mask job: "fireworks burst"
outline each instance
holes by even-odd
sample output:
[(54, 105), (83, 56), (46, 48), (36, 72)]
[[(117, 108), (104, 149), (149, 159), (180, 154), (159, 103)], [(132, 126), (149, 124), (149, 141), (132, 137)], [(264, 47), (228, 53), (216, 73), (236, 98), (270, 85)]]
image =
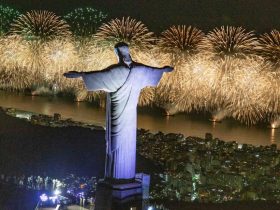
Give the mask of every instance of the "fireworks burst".
[(19, 91), (23, 91), (28, 88), (29, 88), (33, 85), (33, 81), (31, 77), (32, 75), (25, 69), (24, 69), (16, 67), (12, 68), (8, 68), (10, 69), (5, 68), (1, 68), (0, 73), (0, 88), (6, 90), (10, 90), (15, 91), (13, 90)]
[(31, 40), (48, 41), (56, 38), (67, 37), (71, 34), (69, 25), (63, 20), (53, 12), (45, 11), (46, 10), (40, 11), (33, 10), (22, 15), (11, 24), (11, 34), (15, 34), (19, 35), (23, 37), (27, 40)]
[(15, 68), (15, 67), (27, 69), (34, 74), (38, 69), (43, 68), (42, 57), (41, 48), (36, 45), (31, 44), (25, 40), (18, 36), (9, 36), (3, 39), (2, 40), (2, 50), (1, 55), (2, 65), (3, 65), (7, 68)]
[(222, 104), (224, 109), (234, 118), (243, 122), (247, 124), (255, 124), (260, 121), (264, 119), (267, 113), (268, 96), (270, 97), (269, 91), (270, 85), (269, 79), (270, 73), (267, 69), (268, 68), (265, 64), (262, 59), (252, 58), (248, 58), (244, 59), (240, 59), (230, 60), (229, 71), (226, 71), (220, 83), (217, 87), (219, 92), (218, 93), (219, 97), (215, 98), (221, 102), (215, 104)]
[[(84, 87), (82, 81), (64, 79), (62, 75), (64, 71), (77, 70), (90, 71), (101, 70), (118, 61), (112, 49), (116, 42), (124, 41), (130, 44), (132, 57), (134, 61), (153, 66), (173, 65), (175, 69), (172, 73), (164, 75), (158, 87), (144, 89), (141, 93), (139, 101), (140, 106), (156, 104), (167, 110), (170, 114), (180, 111), (187, 112), (201, 110), (213, 112), (215, 120), (220, 120), (225, 117), (231, 117), (247, 124), (254, 124), (261, 121), (276, 122), (280, 114), (280, 71), (271, 71), (279, 67), (279, 32), (275, 30), (260, 37), (259, 44), (252, 32), (246, 32), (244, 28), (226, 27), (216, 28), (205, 37), (202, 31), (192, 27), (180, 26), (174, 26), (163, 32), (157, 46), (151, 45), (155, 39), (152, 34), (142, 23), (130, 18), (116, 19), (102, 25), (94, 37), (80, 37), (74, 41), (70, 35), (69, 28), (66, 23), (62, 21), (64, 26), (59, 25), (60, 19), (51, 18), (43, 21), (50, 13), (33, 11), (22, 16), (15, 21), (13, 25), (12, 36), (0, 37), (0, 88), (22, 90), (38, 84), (47, 84), (47, 88), (54, 86), (61, 91), (74, 94), (77, 100), (91, 100), (98, 101), (103, 108), (105, 104), (105, 92), (98, 92), (88, 93)], [(262, 56), (252, 55), (254, 49)], [(35, 17), (36, 13), (41, 14)]]
[(9, 31), (11, 22), (19, 16), (21, 14), (16, 10), (14, 9), (9, 7), (5, 7), (1, 5), (0, 6), (0, 35), (2, 35), (8, 32)]
[(221, 28), (216, 28), (212, 31), (207, 34), (205, 38), (200, 45), (200, 49), (206, 53), (210, 54), (214, 57), (219, 57), (224, 58), (228, 56), (233, 57), (244, 57), (253, 53), (255, 48), (257, 44), (257, 39), (252, 31), (247, 32), (244, 28), (240, 27), (226, 26), (227, 27), (222, 26)]
[(201, 42), (204, 36), (204, 33), (200, 30), (196, 28), (191, 26), (180, 25), (178, 26), (173, 26), (161, 33), (161, 36), (158, 42), (158, 45), (160, 49), (164, 52), (170, 53), (174, 55), (181, 55), (185, 54), (190, 56), (191, 55), (198, 53), (198, 46)]
[[(280, 120), (280, 83), (280, 72), (278, 71), (272, 71), (267, 74), (269, 74), (269, 78), (268, 79), (269, 85), (267, 89), (266, 90), (266, 103), (267, 101), (266, 109), (269, 114), (270, 114), (271, 121), (276, 120), (274, 119), (279, 118)], [(271, 69), (274, 69), (274, 66), (272, 66)]]
[(24, 57), (23, 57), (26, 52), (26, 50), (25, 45), (20, 37), (14, 36), (8, 36), (10, 37), (1, 38), (1, 43), (0, 41), (1, 46), (0, 50), (1, 56), (0, 55), (1, 62), (1, 66), (4, 68), (12, 68), (16, 66), (20, 66), (23, 62), (24, 61)]
[(76, 70), (77, 67), (79, 62), (74, 43), (70, 40), (64, 39), (63, 40), (59, 39), (56, 39), (51, 41), (44, 45), (43, 54), (44, 54), (45, 74), (45, 79), (51, 83), (51, 84), (55, 84), (57, 85), (59, 89), (66, 89), (67, 86), (72, 85), (72, 82), (70, 85), (71, 80), (67, 80), (63, 77), (63, 73), (67, 71)]
[(86, 8), (78, 8), (64, 16), (64, 19), (69, 23), (74, 34), (80, 36), (89, 36), (95, 33), (97, 29), (101, 24), (107, 17), (107, 14), (106, 14), (101, 11), (97, 10), (93, 8), (88, 7)]
[(15, 36), (11, 36), (0, 39), (0, 69), (1, 69), (0, 74), (0, 78), (1, 88), (6, 89), (19, 90), (23, 90), (30, 87), (33, 81), (35, 72), (31, 70), (33, 62), (28, 55), (30, 55), (30, 51), (27, 43), (19, 37)]
[(178, 93), (182, 93), (182, 90), (186, 84), (184, 84), (186, 78), (188, 73), (183, 63), (188, 60), (198, 52), (198, 47), (204, 37), (204, 33), (200, 30), (196, 28), (191, 26), (188, 27), (184, 25), (182, 26), (173, 26), (167, 30), (162, 33), (160, 38), (158, 42), (159, 54), (163, 52), (168, 56), (169, 64), (175, 67), (174, 71), (166, 77), (163, 78), (156, 93), (159, 95), (159, 103), (162, 107), (162, 104), (169, 115), (178, 112), (176, 111), (181, 110), (175, 101), (178, 101)]
[(190, 112), (196, 110), (208, 109), (213, 96), (213, 91), (215, 91), (215, 85), (218, 72), (214, 63), (206, 56), (198, 55), (191, 58), (182, 65), (182, 76), (179, 81), (175, 82), (181, 87), (175, 95), (174, 105), (176, 106), (177, 110), (185, 112)]
[(259, 40), (259, 44), (257, 48), (258, 54), (264, 58), (268, 61), (269, 61), (274, 65), (278, 67), (280, 66), (280, 32), (277, 30), (273, 30), (269, 33), (266, 33), (260, 36)]
[(44, 56), (44, 48), (48, 41), (51, 41), (57, 38), (65, 38), (70, 36), (69, 25), (63, 20), (52, 12), (44, 11), (34, 11), (34, 10), (20, 16), (11, 24), (11, 28), (10, 33), (11, 34), (22, 39), (22, 42), (26, 48), (25, 52), (20, 55), (24, 58), (22, 60), (22, 64), (29, 71), (34, 72), (34, 82), (37, 83), (36, 86), (44, 83), (45, 77), (45, 70), (46, 64)]
[(104, 23), (97, 31), (97, 32), (94, 37), (97, 41), (106, 45), (113, 46), (117, 43), (120, 42), (126, 42), (132, 48), (137, 48), (141, 47), (144, 48), (148, 48), (155, 39), (154, 38), (153, 33), (149, 31), (147, 27), (140, 21), (138, 21), (129, 17), (125, 18), (120, 19), (114, 19), (108, 22), (109, 23)]

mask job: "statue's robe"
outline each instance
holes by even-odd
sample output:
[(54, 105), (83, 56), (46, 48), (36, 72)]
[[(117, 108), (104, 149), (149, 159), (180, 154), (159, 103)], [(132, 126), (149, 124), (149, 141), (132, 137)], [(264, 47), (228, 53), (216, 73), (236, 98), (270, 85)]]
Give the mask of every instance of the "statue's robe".
[(164, 68), (156, 68), (133, 62), (129, 67), (126, 65), (121, 63), (116, 65), (113, 65), (104, 70), (84, 73), (82, 77), (86, 87), (90, 91), (102, 90), (107, 92), (106, 119), (106, 160), (105, 177), (116, 179), (131, 179), (135, 177), (136, 155), (137, 113), (137, 105), (140, 92), (142, 88), (149, 86), (156, 86), (159, 82), (166, 69)]

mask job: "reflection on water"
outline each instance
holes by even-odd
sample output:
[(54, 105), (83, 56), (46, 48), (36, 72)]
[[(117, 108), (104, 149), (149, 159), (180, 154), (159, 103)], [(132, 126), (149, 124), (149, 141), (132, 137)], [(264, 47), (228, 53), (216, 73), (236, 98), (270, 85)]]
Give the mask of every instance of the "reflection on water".
[(271, 129), (271, 144), (273, 144), (278, 143), (276, 141), (275, 130), (276, 129)]
[[(138, 112), (138, 127), (148, 129), (153, 132), (161, 131), (165, 133), (173, 132), (174, 133), (181, 133), (187, 136), (194, 136), (203, 137), (207, 132), (212, 133), (216, 137), (228, 141), (237, 141), (241, 143), (260, 145), (268, 145), (273, 143), (280, 144), (280, 129), (270, 129), (263, 126), (257, 126), (247, 127), (233, 120), (225, 120), (221, 123), (210, 122), (207, 117), (199, 115), (194, 116), (182, 114), (171, 117), (162, 116), (161, 113), (157, 111), (149, 111), (141, 109)], [(75, 102), (63, 98), (30, 96), (21, 95), (10, 93), (0, 92), (0, 106), (5, 107), (13, 107), (19, 109), (50, 115), (54, 113), (60, 113), (65, 118), (71, 118), (77, 121), (81, 121), (101, 125), (105, 125), (105, 110), (94, 106), (94, 105), (84, 102)]]

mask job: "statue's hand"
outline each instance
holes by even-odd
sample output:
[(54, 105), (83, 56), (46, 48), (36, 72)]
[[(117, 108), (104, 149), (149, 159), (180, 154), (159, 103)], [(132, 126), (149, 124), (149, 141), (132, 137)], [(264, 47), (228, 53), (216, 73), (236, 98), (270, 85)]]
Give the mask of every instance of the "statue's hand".
[(82, 73), (80, 72), (74, 71), (70, 71), (68, 72), (63, 74), (63, 76), (65, 76), (67, 78), (78, 78), (82, 76)]
[(167, 72), (171, 72), (175, 69), (173, 67), (169, 66), (165, 66), (164, 68), (165, 70), (163, 71)]

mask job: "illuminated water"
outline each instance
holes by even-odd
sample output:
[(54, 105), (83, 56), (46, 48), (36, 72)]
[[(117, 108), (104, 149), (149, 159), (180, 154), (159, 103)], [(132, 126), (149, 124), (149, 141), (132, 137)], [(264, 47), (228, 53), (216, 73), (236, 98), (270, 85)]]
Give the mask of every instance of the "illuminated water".
[[(213, 123), (208, 120), (208, 117), (200, 115), (188, 115), (182, 114), (172, 117), (163, 116), (159, 111), (153, 110), (146, 111), (148, 110), (138, 109), (138, 127), (148, 129), (153, 132), (161, 131), (165, 133), (173, 132), (174, 133), (181, 133), (187, 136), (193, 136), (204, 137), (205, 133), (208, 132), (212, 133), (214, 136), (223, 140), (230, 141), (234, 140), (241, 143), (245, 143), (257, 145), (268, 145), (273, 143), (280, 144), (280, 129), (268, 129), (265, 125), (248, 127), (232, 120), (225, 120), (221, 123)], [(69, 99), (67, 99), (56, 97), (44, 97), (20, 95), (12, 93), (0, 92), (0, 106), (5, 107), (12, 107), (23, 110), (50, 115), (54, 113), (60, 113), (63, 118), (71, 118), (77, 121), (87, 122), (101, 125), (105, 125), (105, 110), (99, 108), (89, 103), (84, 102), (82, 103), (74, 102)]]

